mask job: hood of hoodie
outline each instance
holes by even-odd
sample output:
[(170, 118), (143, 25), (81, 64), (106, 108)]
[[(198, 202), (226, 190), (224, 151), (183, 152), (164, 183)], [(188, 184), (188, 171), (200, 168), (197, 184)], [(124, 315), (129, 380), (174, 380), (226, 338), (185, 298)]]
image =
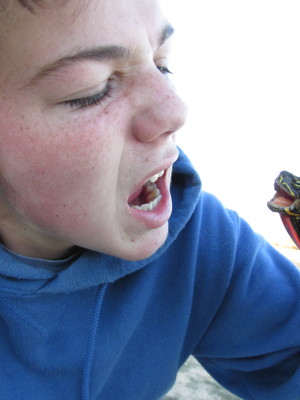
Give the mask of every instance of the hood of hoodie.
[(173, 211), (169, 223), (169, 233), (164, 245), (160, 248), (149, 258), (137, 261), (127, 261), (108, 255), (88, 250), (84, 250), (75, 257), (60, 261), (40, 260), (17, 255), (8, 251), (4, 247), (0, 247), (0, 281), (1, 291), (10, 292), (45, 293), (56, 293), (71, 292), (88, 288), (115, 281), (146, 266), (150, 262), (154, 261), (158, 257), (172, 244), (189, 219), (195, 208), (200, 194), (201, 181), (188, 159), (180, 149), (180, 155), (173, 168), (171, 190), (173, 205)]

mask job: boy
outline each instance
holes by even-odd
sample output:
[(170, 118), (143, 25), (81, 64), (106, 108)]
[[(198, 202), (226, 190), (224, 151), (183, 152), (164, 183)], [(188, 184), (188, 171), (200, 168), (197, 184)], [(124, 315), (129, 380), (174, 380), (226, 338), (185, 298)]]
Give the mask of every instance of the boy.
[(300, 398), (300, 275), (294, 267), (252, 231), (235, 213), (225, 210), (214, 197), (200, 191), (199, 179), (185, 156), (176, 149), (175, 134), (185, 121), (186, 109), (168, 79), (168, 52), (173, 28), (165, 19), (156, 0), (16, 1), (6, 2), (2, 0), (0, 84), (0, 221), (1, 253), (0, 340), (2, 363), (0, 378), (2, 399), (157, 399), (163, 396), (173, 384), (177, 370), (192, 353), (219, 382), (243, 399), (296, 400)]

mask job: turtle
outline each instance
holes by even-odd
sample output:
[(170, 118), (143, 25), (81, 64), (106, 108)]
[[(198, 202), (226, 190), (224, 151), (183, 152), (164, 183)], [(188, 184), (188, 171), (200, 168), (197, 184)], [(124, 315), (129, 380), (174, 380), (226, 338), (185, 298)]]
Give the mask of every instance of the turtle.
[(300, 177), (297, 176), (287, 171), (281, 171), (275, 180), (274, 184), (275, 194), (271, 200), (267, 202), (267, 205), (270, 210), (279, 213), (284, 226), (292, 239), (300, 250)]

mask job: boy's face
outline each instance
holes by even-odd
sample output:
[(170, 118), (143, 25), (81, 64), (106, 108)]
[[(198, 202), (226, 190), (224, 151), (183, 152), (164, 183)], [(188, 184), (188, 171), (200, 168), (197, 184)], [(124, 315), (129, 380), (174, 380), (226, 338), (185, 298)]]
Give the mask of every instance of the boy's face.
[[(175, 93), (166, 75), (166, 71), (170, 29), (155, 0), (89, 0), (82, 5), (82, 0), (71, 0), (62, 5), (58, 1), (39, 9), (34, 16), (15, 2), (7, 14), (0, 19), (1, 42), (0, 85), (0, 229), (1, 241), (12, 250), (29, 256), (45, 258), (60, 258), (73, 246), (77, 245), (128, 259), (140, 259), (148, 256), (161, 246), (167, 235), (171, 206), (169, 191), (171, 168), (177, 156), (173, 133), (181, 127), (185, 119), (186, 108)], [(149, 196), (143, 186), (149, 178), (161, 171), (165, 173), (156, 183), (163, 197), (145, 210), (131, 206), (148, 203), (159, 194), (151, 185)]]

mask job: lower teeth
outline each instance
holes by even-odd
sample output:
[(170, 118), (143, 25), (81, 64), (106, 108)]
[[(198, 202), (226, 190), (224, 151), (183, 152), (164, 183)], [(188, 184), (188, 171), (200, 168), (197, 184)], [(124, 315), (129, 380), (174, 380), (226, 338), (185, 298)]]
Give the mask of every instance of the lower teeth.
[(147, 211), (152, 211), (159, 203), (162, 197), (162, 196), (160, 193), (157, 198), (156, 198), (152, 201), (149, 203), (143, 204), (140, 206), (135, 206), (137, 205), (132, 206), (132, 208)]
[(155, 183), (151, 183), (147, 182), (145, 188), (147, 192), (147, 196), (146, 197), (148, 202), (144, 204), (138, 205), (132, 205), (131, 207), (135, 209), (147, 211), (152, 211), (159, 203), (162, 197), (159, 190), (156, 185)]

